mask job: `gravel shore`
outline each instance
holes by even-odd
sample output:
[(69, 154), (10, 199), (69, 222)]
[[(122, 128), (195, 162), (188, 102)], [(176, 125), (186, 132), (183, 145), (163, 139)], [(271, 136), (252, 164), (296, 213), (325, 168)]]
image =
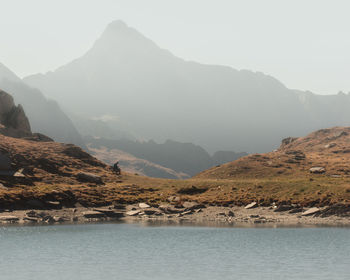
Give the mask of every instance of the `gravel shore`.
[(170, 204), (166, 204), (153, 207), (144, 203), (132, 205), (112, 205), (107, 207), (93, 208), (88, 208), (80, 206), (73, 208), (68, 208), (49, 210), (3, 210), (0, 214), (0, 225), (41, 225), (95, 223), (100, 222), (123, 222), (134, 223), (138, 222), (150, 224), (193, 224), (213, 226), (221, 225), (234, 226), (266, 226), (270, 227), (279, 226), (350, 226), (350, 217), (346, 215), (339, 215), (329, 210), (332, 208), (312, 208), (302, 209), (296, 208), (290, 209), (287, 207), (281, 209), (274, 207), (254, 207), (254, 204), (250, 209), (236, 206), (228, 207), (208, 206), (189, 202), (179, 209)]

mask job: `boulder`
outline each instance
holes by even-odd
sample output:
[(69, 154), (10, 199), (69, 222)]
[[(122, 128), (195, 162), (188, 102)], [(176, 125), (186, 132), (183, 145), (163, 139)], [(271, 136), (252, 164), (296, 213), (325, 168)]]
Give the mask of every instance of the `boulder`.
[(0, 222), (15, 222), (19, 221), (19, 218), (15, 216), (0, 216)]
[(192, 210), (206, 208), (206, 206), (205, 205), (194, 202), (191, 202), (187, 201), (182, 204), (184, 208), (186, 208), (188, 210)]
[(58, 209), (61, 208), (61, 203), (58, 201), (46, 201), (45, 204), (50, 208)]
[(103, 213), (98, 211), (87, 211), (82, 213), (83, 215), (83, 217), (88, 218), (103, 218), (107, 216)]
[(133, 210), (126, 212), (126, 215), (129, 216), (135, 216), (141, 213), (143, 211), (139, 210)]
[(77, 174), (77, 179), (82, 182), (86, 182), (99, 184), (103, 184), (102, 177), (94, 174), (82, 172), (81, 172)]
[(313, 167), (309, 169), (310, 173), (317, 174), (322, 174), (326, 172), (326, 169), (324, 167), (320, 167), (316, 166), (318, 167)]
[(139, 208), (143, 209), (147, 208), (151, 208), (149, 207), (151, 206), (145, 203), (139, 203), (138, 206)]
[(310, 216), (316, 214), (320, 212), (320, 209), (316, 207), (312, 207), (314, 208), (311, 208), (302, 213), (302, 216)]
[(113, 218), (120, 218), (124, 216), (124, 214), (120, 212), (117, 212), (112, 209), (106, 208), (95, 208), (92, 210), (103, 213), (104, 214), (108, 217)]
[(168, 214), (175, 214), (183, 212), (183, 210), (179, 209), (176, 208), (168, 204), (162, 204), (164, 205), (160, 205), (159, 208), (161, 210), (165, 213)]
[(245, 206), (245, 209), (250, 209), (254, 208), (258, 206), (257, 203), (258, 202), (253, 202)]
[(159, 213), (160, 213), (158, 209), (154, 208), (146, 208), (148, 209), (144, 209), (143, 212), (147, 215), (153, 215)]
[(235, 215), (233, 211), (229, 211), (227, 215), (227, 216), (232, 217), (236, 216)]
[(276, 212), (280, 212), (289, 211), (293, 209), (294, 207), (291, 205), (280, 205), (273, 211)]

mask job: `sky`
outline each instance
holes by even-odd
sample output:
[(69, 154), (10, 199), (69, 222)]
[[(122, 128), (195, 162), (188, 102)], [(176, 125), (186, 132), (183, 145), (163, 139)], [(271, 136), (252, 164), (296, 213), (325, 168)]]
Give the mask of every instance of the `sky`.
[(229, 65), (236, 69), (245, 69), (263, 72), (276, 78), (290, 88), (310, 91), (320, 94), (335, 94), (341, 91), (350, 92), (350, 15), (350, 0), (146, 0), (0, 0), (0, 61), (21, 77), (37, 73), (51, 71), (68, 62), (83, 55), (92, 45), (111, 21), (119, 19), (135, 28), (163, 48), (182, 58), (207, 64)]

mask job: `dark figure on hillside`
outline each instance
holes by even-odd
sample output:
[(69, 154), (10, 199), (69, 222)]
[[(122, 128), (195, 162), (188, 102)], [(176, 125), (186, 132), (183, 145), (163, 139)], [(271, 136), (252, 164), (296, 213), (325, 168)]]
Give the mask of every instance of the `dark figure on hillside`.
[(119, 161), (117, 161), (113, 166), (113, 171), (118, 175), (122, 174), (121, 173), (121, 170), (119, 166)]

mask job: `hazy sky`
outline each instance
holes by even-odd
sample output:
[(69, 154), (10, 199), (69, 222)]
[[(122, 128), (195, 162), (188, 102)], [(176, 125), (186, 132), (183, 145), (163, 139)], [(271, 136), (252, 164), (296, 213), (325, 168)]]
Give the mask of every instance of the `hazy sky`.
[(309, 90), (323, 94), (333, 94), (341, 90), (350, 92), (350, 0), (344, 0), (29, 0), (0, 0), (1, 15), (0, 20), (0, 61), (21, 77), (31, 74), (52, 70), (80, 56), (89, 49), (108, 23), (116, 19), (122, 20), (156, 42), (160, 46), (183, 58), (204, 63), (229, 65), (237, 69), (247, 69), (264, 72), (277, 78), (290, 88)]

